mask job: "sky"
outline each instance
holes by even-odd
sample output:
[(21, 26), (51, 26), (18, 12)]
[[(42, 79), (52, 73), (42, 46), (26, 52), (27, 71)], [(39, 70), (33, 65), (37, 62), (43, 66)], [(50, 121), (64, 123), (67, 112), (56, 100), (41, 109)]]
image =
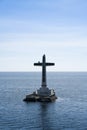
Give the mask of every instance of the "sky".
[(56, 66), (52, 67), (47, 67), (48, 72), (49, 71), (73, 71), (71, 72), (78, 71), (87, 71), (87, 0), (0, 0), (0, 71), (27, 71), (25, 72), (32, 71), (41, 71), (41, 69), (42, 68), (33, 66), (34, 61), (35, 62), (42, 61), (42, 55), (45, 54), (47, 62), (54, 62)]

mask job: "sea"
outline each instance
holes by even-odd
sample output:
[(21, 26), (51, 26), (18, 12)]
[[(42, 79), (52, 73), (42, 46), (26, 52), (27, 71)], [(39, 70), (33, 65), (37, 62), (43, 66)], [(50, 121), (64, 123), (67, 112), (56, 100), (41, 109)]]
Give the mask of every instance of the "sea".
[(27, 103), (22, 100), (26, 97), (26, 95), (30, 94), (35, 91), (39, 88), (41, 87), (41, 72), (0, 72), (0, 130), (87, 130), (87, 73), (85, 72), (48, 72), (47, 75), (47, 85), (50, 89), (54, 89), (56, 94), (58, 98), (55, 102), (48, 103), (38, 102), (31, 102)]

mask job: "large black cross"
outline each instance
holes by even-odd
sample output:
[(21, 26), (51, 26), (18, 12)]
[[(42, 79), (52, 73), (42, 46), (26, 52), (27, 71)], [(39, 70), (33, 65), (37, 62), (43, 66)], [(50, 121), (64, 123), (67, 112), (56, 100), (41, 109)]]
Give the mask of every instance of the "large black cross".
[(46, 81), (46, 66), (52, 66), (56, 64), (52, 63), (48, 63), (48, 61), (46, 64), (46, 56), (44, 54), (42, 58), (42, 64), (41, 62), (35, 63), (33, 64), (36, 66), (42, 66), (42, 87), (46, 87), (47, 86)]

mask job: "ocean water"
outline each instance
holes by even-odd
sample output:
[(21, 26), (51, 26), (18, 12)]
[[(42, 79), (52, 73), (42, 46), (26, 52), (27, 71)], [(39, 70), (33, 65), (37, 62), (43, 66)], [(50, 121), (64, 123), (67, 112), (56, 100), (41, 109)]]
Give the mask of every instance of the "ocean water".
[(16, 73), (6, 73), (1, 72), (0, 75), (0, 130), (87, 130), (87, 73), (68, 73), (58, 72), (60, 73), (55, 72), (51, 72), (47, 73), (47, 83), (49, 88), (53, 88), (55, 91), (58, 98), (55, 102), (49, 103), (39, 103), (41, 102), (29, 103), (23, 102), (23, 98), (24, 99), (26, 95), (31, 93), (40, 87), (41, 83), (41, 73), (39, 72), (35, 72), (22, 73), (24, 72)]

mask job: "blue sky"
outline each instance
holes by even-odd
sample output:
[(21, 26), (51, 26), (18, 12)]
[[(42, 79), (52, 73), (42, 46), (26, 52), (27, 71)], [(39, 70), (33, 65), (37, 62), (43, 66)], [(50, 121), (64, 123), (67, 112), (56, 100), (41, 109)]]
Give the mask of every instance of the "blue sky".
[(0, 3), (0, 71), (38, 71), (42, 69), (40, 68), (32, 66), (34, 62), (41, 61), (43, 56), (41, 55), (46, 54), (48, 63), (49, 62), (55, 62), (56, 66), (54, 67), (48, 67), (48, 71), (87, 71), (87, 17), (87, 0), (42, 0), (9, 0), (1, 0)]

